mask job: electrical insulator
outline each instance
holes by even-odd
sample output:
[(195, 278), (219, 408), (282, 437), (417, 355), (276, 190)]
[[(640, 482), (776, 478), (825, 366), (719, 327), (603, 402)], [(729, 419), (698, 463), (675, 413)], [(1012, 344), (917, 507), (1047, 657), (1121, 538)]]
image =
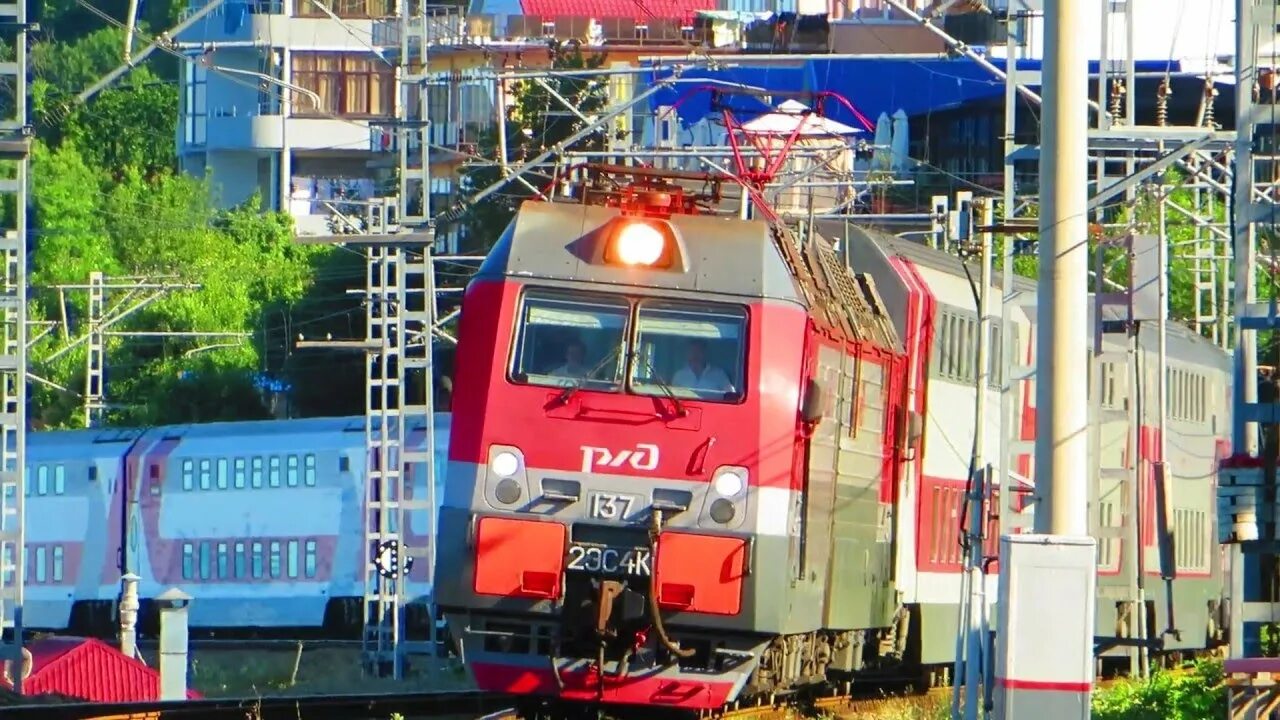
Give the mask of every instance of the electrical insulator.
[(1204, 126), (1212, 130), (1216, 130), (1217, 126), (1214, 116), (1214, 104), (1218, 93), (1211, 80), (1207, 80), (1204, 89), (1204, 105), (1205, 109), (1204, 116)]
[(1109, 105), (1109, 110), (1113, 124), (1119, 124), (1122, 120), (1122, 100), (1126, 90), (1122, 82), (1119, 78), (1113, 78), (1111, 85), (1111, 89)]
[(1166, 126), (1168, 117), (1168, 102), (1169, 98), (1172, 94), (1172, 87), (1167, 77), (1157, 89), (1157, 97), (1156, 118), (1158, 126)]

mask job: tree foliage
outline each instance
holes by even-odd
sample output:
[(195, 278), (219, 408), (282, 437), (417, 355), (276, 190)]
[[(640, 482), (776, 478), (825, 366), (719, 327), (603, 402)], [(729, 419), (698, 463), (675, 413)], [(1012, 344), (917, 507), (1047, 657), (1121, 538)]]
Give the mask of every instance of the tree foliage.
[[(84, 285), (92, 271), (105, 272), (109, 278), (146, 278), (152, 286), (132, 293), (134, 301), (156, 296), (122, 320), (118, 329), (170, 334), (166, 337), (111, 338), (107, 346), (107, 373), (113, 420), (133, 424), (252, 417), (264, 414), (253, 372), (259, 369), (266, 308), (302, 302), (311, 287), (315, 268), (330, 251), (293, 242), (288, 216), (263, 212), (256, 197), (241, 207), (222, 212), (213, 208), (205, 181), (159, 169), (152, 177), (130, 164), (111, 172), (96, 168), (69, 138), (55, 150), (38, 143), (34, 160), (34, 216), (38, 230), (33, 259), (33, 312), (46, 319), (67, 317), (66, 340), (88, 332), (87, 294), (82, 290), (58, 290), (58, 285)], [(33, 348), (32, 361), (48, 375), (47, 379), (72, 391), (83, 384), (85, 345), (57, 354), (68, 343), (53, 335)], [(43, 384), (35, 398), (52, 409), (39, 412), (45, 425), (75, 424), (80, 418), (49, 394), (65, 392)], [(107, 305), (128, 294), (123, 288), (109, 295)]]
[[(1216, 274), (1218, 305), (1222, 305), (1222, 275), (1235, 272), (1219, 249), (1215, 258), (1207, 259), (1198, 255), (1209, 245), (1197, 242), (1197, 238), (1207, 238), (1212, 231), (1202, 228), (1198, 236), (1194, 216), (1203, 217), (1220, 227), (1228, 224), (1227, 208), (1220, 202), (1211, 202), (1207, 194), (1197, 198), (1193, 190), (1184, 187), (1187, 177), (1175, 170), (1168, 170), (1152, 185), (1140, 189), (1133, 202), (1115, 206), (1108, 215), (1109, 235), (1116, 236), (1120, 228), (1131, 227), (1135, 233), (1156, 234), (1160, 232), (1160, 201), (1158, 186), (1163, 186), (1168, 194), (1164, 215), (1164, 232), (1166, 238), (1169, 316), (1174, 321), (1193, 326), (1198, 315), (1212, 315), (1215, 309), (1208, 306), (1209, 295), (1200, 297), (1201, 307), (1197, 310), (1197, 278), (1208, 280), (1211, 272)], [(1127, 248), (1117, 244), (1103, 250), (1103, 273), (1109, 290), (1117, 290), (1129, 284), (1132, 258)], [(1031, 233), (1014, 261), (1015, 274), (1032, 279), (1038, 278), (1039, 262), (1037, 254), (1038, 233)], [(1280, 260), (1273, 269), (1267, 262), (1259, 263), (1257, 282), (1259, 300), (1264, 302), (1275, 296), (1280, 269)], [(1280, 254), (1280, 248), (1272, 236), (1262, 232), (1259, 236), (1259, 252), (1265, 257)], [(1038, 208), (1032, 205), (1021, 210), (1017, 218), (1038, 218)], [(998, 269), (1005, 238), (997, 237), (994, 243)], [(1092, 274), (1098, 243), (1096, 238), (1090, 242), (1090, 270)], [(1091, 276), (1089, 289), (1096, 287), (1097, 280)], [(1271, 345), (1269, 340), (1259, 345), (1266, 348)], [(997, 216), (1003, 211), (997, 206)]]
[[(32, 220), (30, 316), (38, 339), (31, 348), (31, 417), (38, 428), (81, 425), (90, 312), (85, 287), (94, 271), (104, 273), (108, 284), (105, 308), (113, 333), (143, 333), (106, 338), (108, 422), (136, 425), (265, 417), (272, 409), (272, 392), (304, 378), (328, 391), (308, 395), (307, 411), (324, 414), (359, 411), (362, 392), (333, 392), (332, 380), (293, 352), (293, 327), (325, 322), (344, 336), (361, 336), (363, 324), (339, 328), (340, 323), (362, 317), (346, 290), (362, 281), (363, 269), (350, 254), (295, 243), (289, 216), (264, 210), (258, 197), (228, 211), (215, 208), (205, 179), (177, 173), (174, 140), (178, 109), (175, 62), (162, 52), (83, 104), (75, 96), (123, 61), (124, 31), (107, 26), (73, 1), (45, 0), (38, 6), (43, 31), (32, 49), (31, 114), (36, 133), (32, 166)], [(177, 19), (186, 2), (144, 3), (136, 48)], [(95, 4), (116, 17), (123, 17), (125, 1)]]

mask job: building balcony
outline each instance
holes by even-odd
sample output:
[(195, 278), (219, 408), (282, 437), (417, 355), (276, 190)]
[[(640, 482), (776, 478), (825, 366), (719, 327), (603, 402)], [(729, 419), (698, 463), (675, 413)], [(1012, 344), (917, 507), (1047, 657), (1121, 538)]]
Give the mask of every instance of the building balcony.
[[(375, 45), (380, 45), (379, 38), (388, 38), (387, 26), (398, 26), (399, 21), (381, 14), (386, 3), (382, 0), (361, 0), (360, 7), (348, 7), (351, 3), (336, 5), (335, 10), (343, 20), (339, 24), (311, 0), (224, 0), (221, 4), (178, 36), (177, 41), (183, 44), (230, 44), (261, 47), (320, 48), (331, 50), (367, 51), (370, 37)], [(195, 0), (183, 14), (187, 17), (206, 4), (207, 0)]]
[[(493, 124), (488, 119), (484, 121), (458, 123), (450, 121), (434, 122), (431, 127), (431, 162), (464, 162), (486, 151), (481, 141)], [(390, 166), (397, 164), (402, 142), (408, 150), (410, 166), (420, 166), (422, 146), (419, 134), (384, 124), (371, 123), (368, 129), (367, 147), (375, 156), (374, 160), (380, 165)]]
[(362, 119), (330, 118), (295, 116), (286, 117), (267, 107), (241, 109), (232, 106), (212, 109), (201, 125), (204, 149), (210, 151), (278, 151), (287, 146), (292, 151), (370, 152), (370, 133), (367, 121)]

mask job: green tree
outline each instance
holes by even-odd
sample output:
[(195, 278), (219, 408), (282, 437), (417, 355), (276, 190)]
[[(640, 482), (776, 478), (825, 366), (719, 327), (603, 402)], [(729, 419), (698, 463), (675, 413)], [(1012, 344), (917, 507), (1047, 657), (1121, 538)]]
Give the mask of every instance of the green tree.
[[(313, 269), (332, 249), (294, 243), (291, 220), (285, 215), (263, 211), (256, 197), (237, 209), (216, 212), (205, 180), (165, 173), (150, 178), (128, 166), (116, 182), (91, 167), (70, 142), (53, 151), (38, 142), (34, 170), (44, 181), (35, 185), (35, 215), (38, 228), (33, 277), (45, 290), (33, 293), (33, 316), (69, 319), (65, 338), (53, 333), (32, 350), (32, 363), (48, 382), (33, 397), (43, 405), (37, 415), (46, 426), (77, 425), (80, 417), (65, 396), (83, 387), (84, 344), (50, 359), (68, 341), (86, 333), (84, 293), (69, 292), (65, 309), (53, 284), (85, 284), (91, 271), (159, 278), (174, 284), (197, 284), (200, 289), (171, 291), (121, 322), (114, 330), (140, 329), (185, 334), (213, 332), (220, 336), (112, 339), (107, 343), (108, 396), (135, 400), (111, 415), (118, 421), (136, 424), (261, 415), (264, 411), (252, 374), (261, 369), (264, 308), (287, 307), (303, 299), (311, 288)], [(161, 402), (172, 393), (180, 393), (183, 402)], [(215, 385), (230, 388), (202, 396)]]
[(105, 90), (93, 100), (92, 105), (76, 105), (60, 126), (64, 141), (76, 145), (91, 164), (102, 169), (117, 180), (127, 172), (138, 171), (147, 176), (155, 176), (172, 170), (176, 161), (173, 129), (176, 125), (178, 116), (178, 97), (173, 88), (142, 68), (120, 86)]
[[(77, 95), (95, 81), (122, 61), (124, 33), (117, 28), (108, 27), (95, 30), (77, 38), (69, 38), (61, 41), (46, 39), (32, 45), (30, 57), (33, 79), (30, 87), (32, 119), (39, 137), (53, 144), (60, 142), (63, 134), (63, 124), (78, 107)], [(145, 71), (144, 67), (133, 72)]]
[[(505, 126), (508, 160), (514, 165), (530, 160), (567, 139), (585, 127), (585, 122), (567, 108), (541, 85), (533, 81), (525, 81), (508, 91), (514, 102), (507, 114)], [(509, 223), (522, 202), (536, 195), (519, 180), (512, 178), (499, 190), (484, 201), (469, 208), (460, 221), (468, 230), (467, 251), (482, 250), (492, 246)], [(607, 87), (597, 77), (561, 77), (550, 78), (547, 83), (589, 119), (606, 107), (608, 102)], [(597, 69), (605, 62), (602, 54), (585, 55), (577, 44), (558, 44), (551, 48), (553, 69)], [(464, 175), (461, 185), (465, 195), (478, 192), (503, 178), (501, 168), (491, 163), (477, 167)], [(606, 128), (570, 146), (568, 150), (602, 150), (606, 145)], [(494, 128), (480, 143), (482, 157), (498, 156), (498, 133), (504, 128)], [(544, 187), (552, 180), (548, 174), (530, 172), (521, 176), (535, 187)]]

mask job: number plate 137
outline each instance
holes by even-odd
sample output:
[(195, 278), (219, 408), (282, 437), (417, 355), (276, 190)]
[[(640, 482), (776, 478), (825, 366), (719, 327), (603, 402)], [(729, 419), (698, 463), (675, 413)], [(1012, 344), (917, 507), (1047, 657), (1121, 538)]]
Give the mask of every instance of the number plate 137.
[(603, 492), (596, 492), (591, 494), (588, 510), (589, 516), (594, 519), (609, 520), (624, 520), (630, 513), (637, 500), (636, 496)]

